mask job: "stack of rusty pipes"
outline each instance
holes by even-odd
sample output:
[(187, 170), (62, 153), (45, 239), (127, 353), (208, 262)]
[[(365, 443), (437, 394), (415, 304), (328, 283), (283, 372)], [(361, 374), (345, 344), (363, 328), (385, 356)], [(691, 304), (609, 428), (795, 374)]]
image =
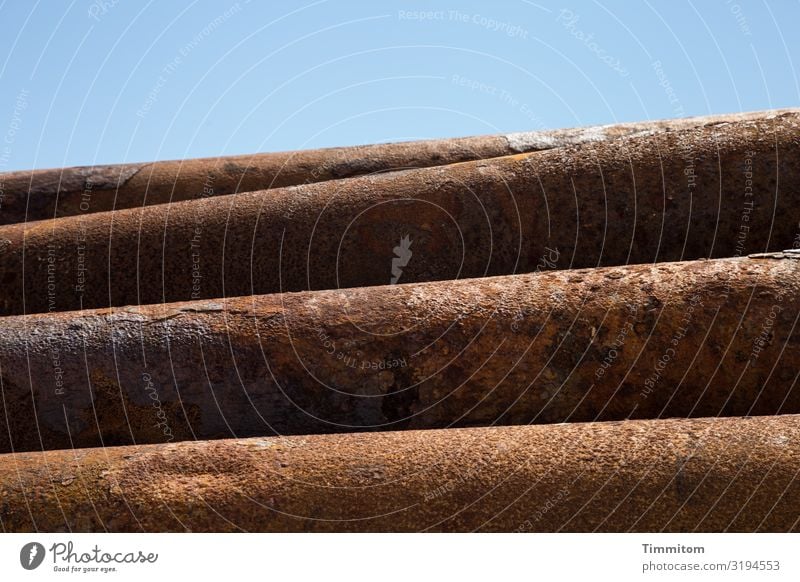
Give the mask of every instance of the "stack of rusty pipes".
[(129, 166), (17, 172), (5, 176), (10, 205), (0, 209), (0, 314), (0, 382), (4, 428), (0, 433), (0, 523), (6, 531), (228, 531), (788, 531), (800, 528), (798, 363), (800, 359), (800, 215), (800, 112), (779, 111), (531, 133)]

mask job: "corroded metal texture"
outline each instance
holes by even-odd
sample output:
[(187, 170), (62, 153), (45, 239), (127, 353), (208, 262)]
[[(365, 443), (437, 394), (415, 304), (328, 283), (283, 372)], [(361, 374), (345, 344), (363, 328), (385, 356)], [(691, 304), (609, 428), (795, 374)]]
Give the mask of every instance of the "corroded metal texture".
[(0, 313), (14, 314), (315, 289), (338, 288), (475, 277), (533, 271), (555, 251), (558, 269), (736, 255), (790, 247), (798, 227), (796, 210), (800, 203), (800, 114), (784, 114), (769, 120), (736, 122), (460, 164), (128, 210), (0, 227)]
[(5, 318), (0, 333), (0, 368), (4, 395), (0, 451), (18, 451), (194, 439), (312, 433), (670, 417), (765, 414), (800, 412), (800, 392), (794, 387), (800, 363), (800, 254), (780, 253), (758, 257), (550, 272), (482, 279), (276, 295), (105, 310)]
[(199, 198), (337, 179), (399, 169), (423, 167), (495, 157), (601, 140), (627, 135), (699, 126), (727, 121), (770, 117), (790, 110), (773, 110), (756, 112), (659, 121), (450, 139), (421, 141), (185, 160), (11, 172), (1, 174), (0, 224), (39, 220)]
[(346, 532), (383, 531), (580, 531), (769, 532), (797, 531), (800, 526), (800, 417), (788, 415), (770, 418), (667, 420), (376, 433), (233, 440), (6, 455), (0, 457), (0, 523), (6, 531), (323, 531)]

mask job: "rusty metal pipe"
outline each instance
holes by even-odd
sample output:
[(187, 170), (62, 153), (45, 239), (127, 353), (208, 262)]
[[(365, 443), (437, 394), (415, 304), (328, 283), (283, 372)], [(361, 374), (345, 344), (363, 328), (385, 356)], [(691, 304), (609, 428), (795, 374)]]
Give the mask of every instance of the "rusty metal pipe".
[(716, 532), (797, 531), (800, 526), (800, 416), (646, 421), (287, 437), (0, 455), (0, 523), (5, 531), (127, 531), (231, 531), (302, 532), (433, 531)]
[(540, 273), (481, 279), (264, 296), (116, 309), (4, 318), (0, 331), (0, 375), (3, 392), (0, 452), (280, 434), (297, 434), (670, 417), (800, 413), (800, 392), (796, 385), (800, 361), (800, 254), (788, 252), (756, 257)]
[(800, 114), (784, 114), (773, 119), (730, 123), (481, 161), (129, 210), (0, 227), (0, 313), (14, 314), (315, 289), (353, 287), (510, 274), (535, 270), (545, 256), (557, 250), (559, 269), (738, 255), (790, 247), (797, 231), (800, 200)]
[(16, 171), (0, 174), (0, 224), (40, 220), (200, 198), (330, 180), (398, 169), (425, 167), (548, 149), (639, 133), (678, 129), (728, 121), (769, 117), (791, 110), (785, 109), (692, 118), (495, 135), (284, 152), (142, 163)]

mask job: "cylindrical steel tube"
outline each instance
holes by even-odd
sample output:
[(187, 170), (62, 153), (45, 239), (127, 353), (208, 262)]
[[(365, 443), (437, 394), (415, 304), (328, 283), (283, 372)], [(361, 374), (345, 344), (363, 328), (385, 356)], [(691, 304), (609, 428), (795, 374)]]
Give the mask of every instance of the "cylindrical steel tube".
[(0, 313), (14, 314), (315, 289), (351, 287), (499, 275), (535, 270), (544, 257), (556, 249), (559, 269), (737, 255), (790, 247), (797, 231), (800, 200), (800, 115), (786, 114), (770, 120), (740, 122), (461, 164), (165, 205), (0, 227)]
[(308, 436), (202, 442), (5, 455), (0, 457), (0, 521), (5, 531), (304, 531), (364, 532), (369, 531), (576, 531), (775, 532), (796, 531), (800, 526), (800, 416), (778, 417), (645, 421)]
[(330, 180), (398, 169), (423, 167), (495, 157), (594, 141), (638, 133), (684, 128), (735, 120), (763, 118), (791, 110), (776, 110), (670, 120), (460, 138), (371, 145), (158, 162), (18, 171), (0, 174), (0, 225), (120, 209)]
[(763, 257), (550, 272), (482, 279), (239, 298), (131, 308), (5, 318), (0, 329), (0, 373), (4, 393), (0, 451), (282, 434), (668, 417), (800, 413), (800, 391), (794, 388), (800, 363), (800, 335), (796, 326), (800, 311), (800, 255), (781, 253)]

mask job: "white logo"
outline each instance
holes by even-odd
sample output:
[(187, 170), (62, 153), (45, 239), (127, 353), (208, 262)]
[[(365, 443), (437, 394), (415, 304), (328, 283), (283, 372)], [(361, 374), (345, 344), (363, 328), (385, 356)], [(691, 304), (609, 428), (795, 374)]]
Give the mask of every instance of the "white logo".
[(413, 254), (410, 248), (413, 241), (410, 240), (410, 235), (407, 235), (400, 239), (400, 244), (392, 249), (396, 257), (392, 259), (392, 275), (390, 284), (395, 285), (402, 274), (402, 267), (406, 267)]

